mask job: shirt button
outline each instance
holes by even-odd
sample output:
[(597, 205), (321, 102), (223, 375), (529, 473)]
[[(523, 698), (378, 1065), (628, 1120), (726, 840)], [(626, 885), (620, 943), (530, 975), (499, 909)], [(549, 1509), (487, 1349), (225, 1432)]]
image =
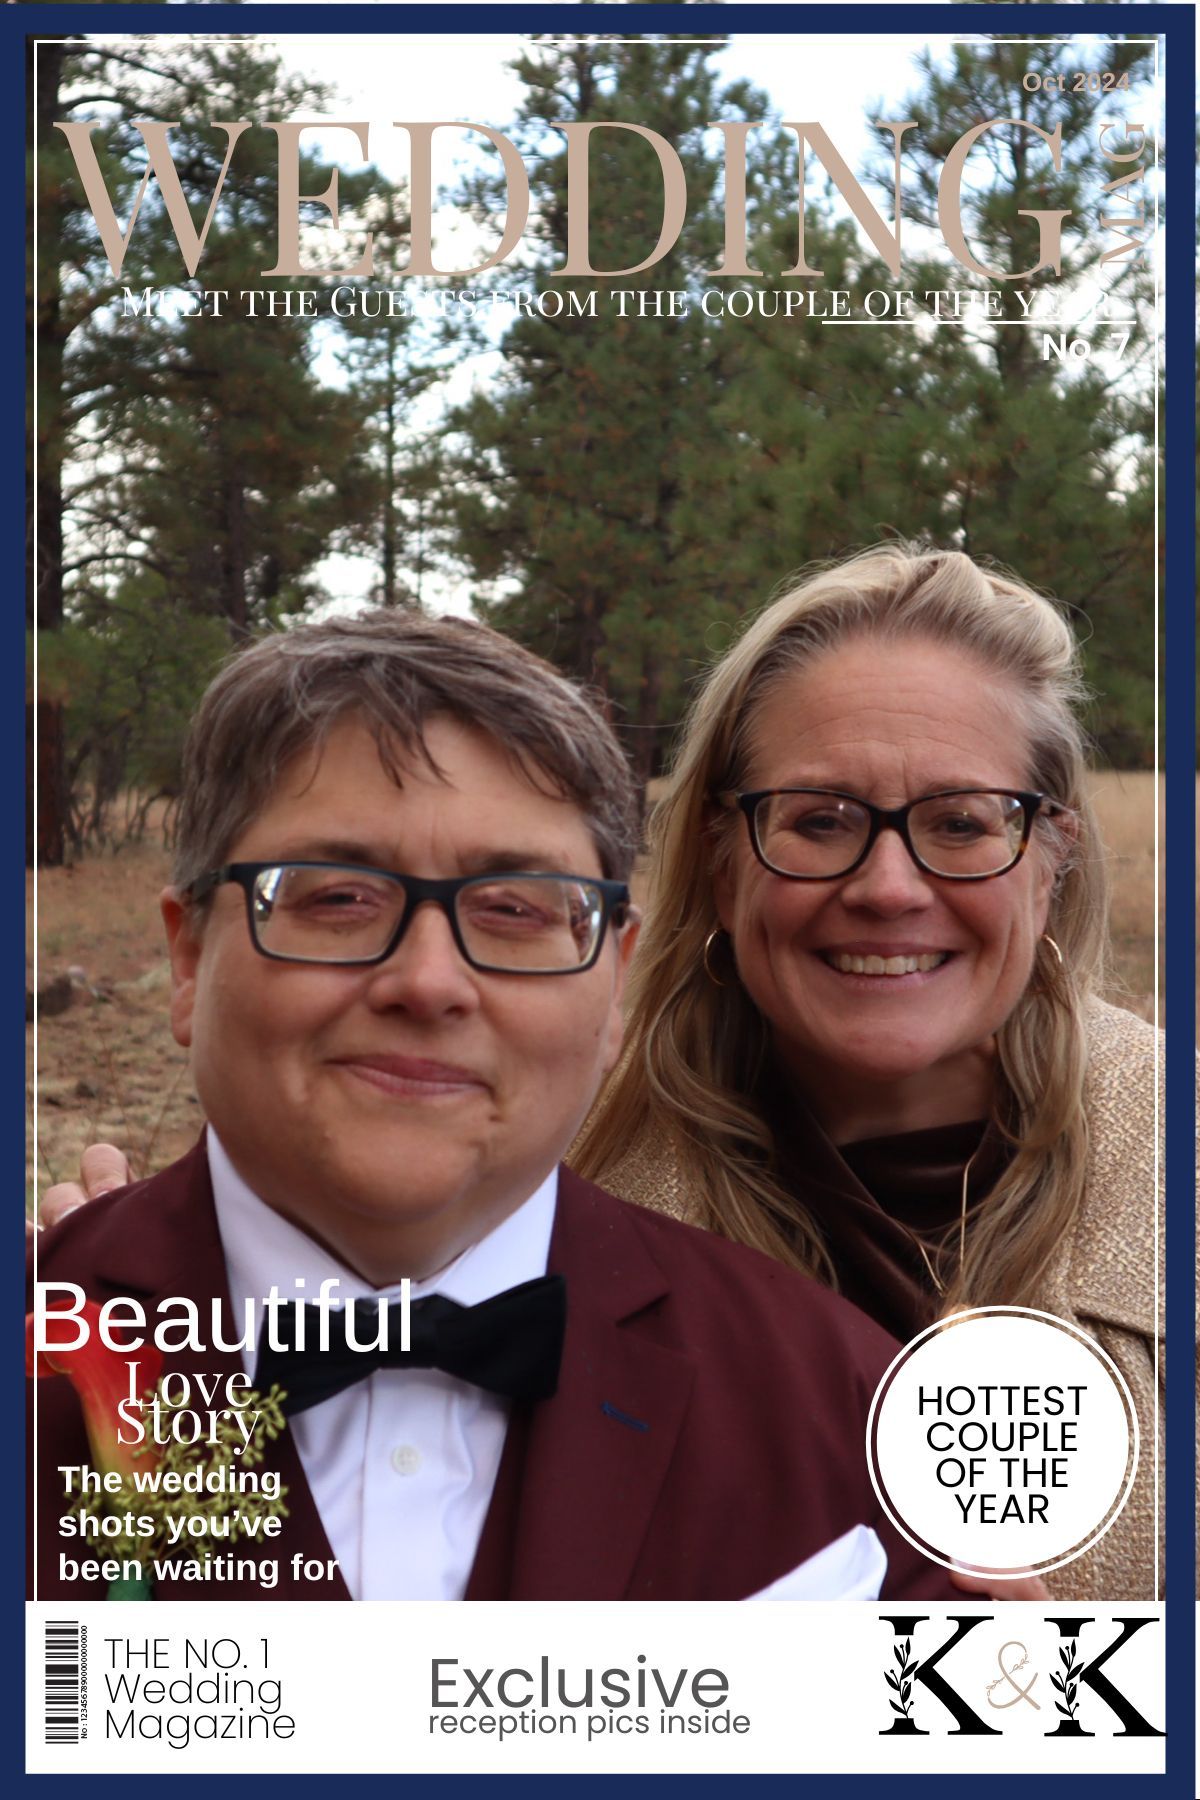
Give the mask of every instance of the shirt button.
[(398, 1445), (391, 1451), (390, 1462), (395, 1472), (402, 1476), (411, 1476), (417, 1473), (421, 1465), (422, 1459), (419, 1451), (414, 1445)]

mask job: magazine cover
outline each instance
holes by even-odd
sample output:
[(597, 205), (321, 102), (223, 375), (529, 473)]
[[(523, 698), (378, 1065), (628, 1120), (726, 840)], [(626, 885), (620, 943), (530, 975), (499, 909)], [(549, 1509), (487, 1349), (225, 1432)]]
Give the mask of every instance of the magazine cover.
[(848, 6), (836, 31), (743, 29), (735, 11), (669, 36), (607, 11), (580, 33), (335, 32), (317, 7), (309, 31), (32, 33), (26, 40), (30, 169), (28, 1195), (28, 1407), (27, 1768), (38, 1773), (1161, 1773), (1166, 1715), (1159, 647), (1162, 511), (1164, 38), (1132, 8), (1075, 33), (860, 31)]

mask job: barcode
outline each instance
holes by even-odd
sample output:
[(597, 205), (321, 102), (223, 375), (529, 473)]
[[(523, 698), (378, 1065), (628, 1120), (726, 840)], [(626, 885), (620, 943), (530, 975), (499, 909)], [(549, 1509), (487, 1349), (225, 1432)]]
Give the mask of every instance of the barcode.
[(78, 1743), (86, 1734), (86, 1627), (75, 1621), (47, 1621), (45, 1628), (45, 1740), (47, 1744)]

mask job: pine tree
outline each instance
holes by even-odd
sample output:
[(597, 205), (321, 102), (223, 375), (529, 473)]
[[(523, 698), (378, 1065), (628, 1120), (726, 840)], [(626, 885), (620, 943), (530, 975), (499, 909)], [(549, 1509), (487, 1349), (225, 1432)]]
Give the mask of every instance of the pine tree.
[(440, 377), (440, 360), (435, 348), (418, 348), (418, 325), (413, 315), (382, 311), (374, 315), (358, 310), (345, 317), (340, 355), (363, 426), (368, 503), (353, 542), (370, 553), (379, 573), (371, 598), (384, 606), (423, 606), (429, 577), (444, 561), (443, 493), (447, 480), (441, 426), (422, 419), (421, 402)]
[[(202, 289), (227, 292), (220, 315), (163, 310), (158, 318), (110, 316), (81, 349), (76, 364), (97, 398), (89, 427), (104, 449), (89, 456), (79, 445), (78, 515), (87, 535), (91, 592), (112, 554), (103, 542), (95, 549), (95, 529), (116, 514), (124, 523), (129, 546), (192, 611), (216, 613), (237, 639), (254, 626), (298, 610), (314, 597), (312, 570), (341, 526), (353, 523), (368, 486), (356, 446), (362, 418), (352, 396), (316, 377), (312, 320), (294, 316), (252, 316), (239, 295), (253, 289), (270, 296), (319, 286), (317, 279), (265, 275), (276, 228), (276, 139), (270, 131), (251, 128), (236, 145), (196, 275), (188, 279), (161, 207), (152, 208), (137, 226), (138, 267), (171, 264), (179, 300), (196, 305)], [(219, 179), (226, 138), (206, 120), (302, 116), (322, 101), (306, 84), (282, 79), (276, 61), (256, 46), (242, 42), (192, 46), (190, 75), (207, 97), (202, 118), (184, 118), (172, 137), (173, 154), (194, 213), (202, 217)], [(368, 180), (341, 175), (340, 187), (347, 206), (368, 189)], [(300, 191), (318, 191), (322, 176), (308, 159)]]
[[(374, 499), (360, 407), (351, 393), (318, 377), (312, 319), (247, 317), (240, 291), (322, 288), (318, 276), (287, 280), (264, 275), (277, 223), (275, 134), (257, 127), (241, 134), (196, 274), (188, 278), (155, 182), (146, 190), (121, 279), (114, 279), (62, 134), (51, 130), (36, 163), (45, 203), (39, 214), (40, 411), (41, 503), (51, 517), (38, 579), (43, 627), (60, 632), (65, 619), (78, 629), (44, 657), (50, 708), (66, 703), (68, 719), (66, 761), (78, 773), (83, 745), (97, 745), (109, 693), (137, 683), (145, 647), (154, 638), (208, 645), (210, 634), (191, 620), (217, 620), (227, 640), (302, 608), (319, 594), (314, 567), (341, 538), (359, 530)], [(247, 39), (121, 51), (70, 45), (46, 71), (47, 119), (98, 115), (108, 122), (93, 133), (112, 204), (123, 227), (146, 157), (132, 118), (179, 119), (171, 149), (194, 221), (202, 222), (217, 184), (226, 138), (206, 120), (298, 117), (321, 109), (322, 90), (282, 75), (276, 60)], [(87, 765), (103, 805), (136, 761), (136, 743), (123, 760), (111, 754), (120, 734), (109, 731), (104, 762)], [(151, 316), (127, 316), (115, 298), (124, 286), (170, 289), (171, 299)], [(371, 171), (340, 179), (342, 206), (350, 215), (376, 184)], [(221, 316), (187, 316), (203, 288), (230, 291)], [(103, 645), (116, 687), (97, 684), (83, 631)], [(320, 192), (329, 176), (304, 157), (300, 192)], [(212, 657), (197, 655), (196, 692)]]
[[(627, 44), (591, 41), (574, 45), (541, 45), (517, 63), (527, 91), (517, 134), (529, 169), (538, 237), (531, 264), (506, 277), (553, 308), (575, 297), (582, 315), (517, 316), (503, 338), (504, 370), (490, 391), (478, 397), (453, 421), (470, 444), (453, 507), (460, 550), (490, 599), (488, 617), (602, 691), (643, 778), (654, 770), (682, 701), (687, 674), (704, 641), (703, 597), (694, 590), (695, 550), (683, 530), (690, 488), (709, 456), (721, 454), (712, 437), (712, 398), (718, 374), (713, 330), (694, 304), (673, 316), (671, 294), (695, 300), (704, 272), (719, 263), (724, 236), (717, 194), (721, 164), (704, 137), (706, 125), (751, 104), (750, 95), (721, 95), (707, 46), (669, 41)], [(567, 238), (566, 153), (550, 127), (574, 121), (636, 120), (661, 135), (678, 153), (687, 181), (688, 217), (678, 242), (644, 273), (561, 277)], [(590, 144), (591, 267), (606, 271), (630, 270), (653, 253), (663, 214), (663, 185), (654, 149), (630, 131), (601, 131)], [(625, 292), (626, 317), (612, 295)]]
[[(1060, 270), (1042, 269), (1017, 281), (986, 280), (944, 259), (937, 287), (987, 286), (1002, 293), (999, 322), (938, 331), (951, 340), (931, 396), (945, 420), (932, 465), (946, 497), (941, 535), (975, 555), (1001, 560), (1078, 611), (1090, 680), (1103, 699), (1092, 726), (1101, 749), (1118, 766), (1149, 762), (1153, 755), (1152, 614), (1154, 551), (1152, 440), (1153, 381), (1147, 257), (1136, 253), (1100, 261), (1125, 235), (1101, 225), (1104, 213), (1131, 216), (1140, 197), (1152, 213), (1144, 181), (1134, 180), (1108, 197), (1104, 187), (1137, 166), (1110, 159), (1137, 147), (1118, 127), (1099, 137), (1102, 118), (1139, 117), (1135, 96), (1151, 62), (1148, 45), (1114, 40), (1106, 44), (1105, 68), (1131, 83), (1111, 109), (1098, 105), (1095, 92), (1073, 87), (1073, 74), (1094, 72), (1094, 60), (1082, 50), (1064, 54), (1065, 88), (1029, 93), (1022, 84), (1030, 53), (1022, 42), (957, 45), (944, 72), (927, 55), (920, 61), (921, 87), (898, 115), (921, 121), (906, 159), (905, 209), (913, 222), (929, 227), (937, 220), (937, 188), (946, 153), (961, 134), (985, 118), (1002, 120), (975, 160), (989, 179), (962, 189), (967, 241), (983, 266), (1007, 272), (1028, 269), (1037, 261), (1038, 228), (1025, 214), (1035, 210), (1067, 213)], [(1093, 310), (1080, 328), (1095, 344), (1090, 360), (1065, 366), (1043, 351), (1044, 332), (1021, 324), (1027, 312), (1070, 317), (1103, 290), (1110, 309), (1132, 320), (1119, 362), (1111, 331), (1089, 329), (1103, 309)], [(1046, 144), (1011, 120), (1062, 131), (1062, 167), (1055, 171)]]

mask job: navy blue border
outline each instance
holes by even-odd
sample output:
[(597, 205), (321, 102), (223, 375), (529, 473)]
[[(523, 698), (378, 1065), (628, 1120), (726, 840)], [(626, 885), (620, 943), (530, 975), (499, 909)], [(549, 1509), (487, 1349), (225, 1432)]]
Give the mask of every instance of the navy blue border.
[(1165, 1088), (1167, 1136), (1167, 1269), (1168, 1367), (1174, 1370), (1166, 1401), (1168, 1540), (1171, 1561), (1167, 1623), (1167, 1771), (1171, 1790), (1195, 1792), (1195, 1546), (1192, 1525), (1196, 1488), (1196, 1446), (1192, 1390), (1196, 1235), (1194, 1046), (1196, 824), (1194, 782), (1196, 734), (1195, 351), (1193, 319), (1196, 171), (1190, 130), (1196, 15), (1186, 6), (1169, 23), (1166, 86), (1167, 133), (1176, 133), (1176, 156), (1167, 158), (1166, 207), (1173, 224), (1166, 250), (1166, 389), (1163, 492), (1167, 525), (1163, 611), (1165, 651), (1162, 697), (1165, 710), (1164, 759), (1167, 770), (1166, 957), (1172, 1006)]
[[(1166, 556), (1162, 591), (1164, 766), (1171, 771), (1166, 810), (1166, 959), (1172, 996), (1170, 1054), (1166, 1063), (1168, 1360), (1174, 1373), (1166, 1405), (1168, 1538), (1171, 1554), (1166, 1622), (1167, 1774), (1163, 1777), (1091, 1776), (1107, 1793), (1113, 1783), (1191, 1798), (1195, 1792), (1195, 1556), (1193, 1530), (1196, 1470), (1192, 1330), (1195, 1295), (1195, 1019), (1195, 787), (1196, 703), (1195, 398), (1193, 333), (1195, 176), (1191, 137), (1196, 15), (1189, 4), (1041, 4), (1037, 9), (956, 4), (756, 5), (637, 6), (468, 4), (395, 6), (331, 1), (312, 5), (18, 5), (0, 7), (0, 88), (8, 99), (0, 122), (7, 214), (13, 224), (23, 211), (23, 37), (87, 31), (395, 34), (541, 31), (643, 33), (967, 33), (1047, 35), (1087, 32), (1164, 35), (1166, 115), (1176, 154), (1166, 162), (1166, 210), (1172, 224), (1166, 250), (1166, 401), (1163, 437)], [(23, 545), (23, 423), (18, 402), (22, 306), (14, 269), (0, 296), (0, 314), (8, 347), (1, 503), (12, 546)], [(727, 1776), (495, 1776), (488, 1778), (488, 1795), (523, 1800), (531, 1786), (625, 1796), (665, 1785), (731, 1792), (739, 1778)], [(0, 677), (10, 702), (0, 709), (0, 737), (12, 775), (6, 810), (7, 840), (22, 823), (17, 776), (24, 762), (23, 697), (15, 655)], [(885, 1782), (889, 1795), (921, 1795), (937, 1777), (880, 1774), (759, 1777), (754, 1785), (781, 1793), (821, 1781), (839, 1796)], [(473, 1776), (405, 1777), (406, 1792), (443, 1800), (480, 1789)], [(15, 1618), (21, 1598), (20, 1520), (11, 1511), (3, 1583)], [(22, 1780), (23, 1724), (9, 1682), (9, 1723), (0, 1768)], [(124, 1793), (129, 1777), (82, 1775), (70, 1785), (74, 1798)], [(22, 1357), (13, 1347), (2, 1384), (11, 1419), (20, 1416)], [(11, 1055), (6, 1141), (24, 1144), (16, 1117), (17, 1059)], [(1031, 1795), (1053, 1793), (1061, 1777), (1049, 1773), (1016, 1777)], [(6, 969), (0, 977), (0, 1002), (15, 1021), (20, 996)], [(222, 1777), (246, 1789), (271, 1777)], [(992, 1784), (1015, 1779), (1000, 1774), (967, 1778)], [(327, 1776), (290, 1776), (306, 1789)], [(16, 1282), (17, 1256), (10, 1251), (11, 1281)], [(359, 1778), (391, 1785), (396, 1776)], [(8, 1315), (21, 1320), (24, 1298)]]
[(46, 34), (89, 31), (182, 32), (184, 16), (193, 19), (190, 31), (256, 33), (335, 31), (339, 34), (514, 32), (609, 32), (628, 35), (669, 31), (681, 35), (741, 33), (918, 34), (977, 33), (1039, 36), (1093, 31), (1105, 36), (1117, 26), (1130, 34), (1170, 32), (1173, 52), (1184, 53), (1189, 32), (1180, 26), (1180, 15), (1191, 10), (1184, 0), (1161, 4), (1124, 4), (1119, 16), (1105, 3), (1059, 4), (1046, 0), (1031, 14), (1026, 6), (964, 4), (928, 5), (919, 0), (865, 0), (855, 5), (826, 5), (817, 0), (796, 0), (796, 4), (689, 4), (685, 14), (678, 5), (637, 4), (636, 13), (627, 5), (531, 5), (505, 3), (425, 5), (354, 4), (352, 0), (314, 0), (313, 4), (175, 5), (69, 4), (21, 4), (0, 14), (0, 32)]

